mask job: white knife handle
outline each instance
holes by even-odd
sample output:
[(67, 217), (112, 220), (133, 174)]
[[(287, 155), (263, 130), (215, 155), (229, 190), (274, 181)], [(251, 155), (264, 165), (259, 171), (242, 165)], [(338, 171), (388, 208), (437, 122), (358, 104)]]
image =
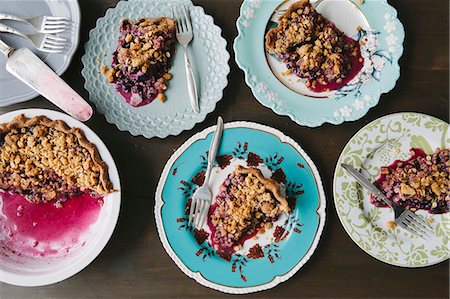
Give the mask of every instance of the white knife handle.
[(15, 49), (9, 46), (0, 39), (0, 52), (2, 52), (7, 58), (10, 54), (10, 53)]
[(197, 88), (194, 74), (192, 66), (190, 62), (189, 56), (188, 53), (188, 48), (184, 48), (185, 67), (187, 80), (188, 92), (191, 105), (193, 109), (196, 113), (199, 113), (199, 108), (198, 99)]
[(6, 68), (9, 72), (18, 78), (67, 113), (78, 120), (85, 121), (89, 119), (93, 113), (92, 107), (76, 92), (65, 82), (48, 66), (27, 48), (20, 48), (12, 53), (7, 61)]

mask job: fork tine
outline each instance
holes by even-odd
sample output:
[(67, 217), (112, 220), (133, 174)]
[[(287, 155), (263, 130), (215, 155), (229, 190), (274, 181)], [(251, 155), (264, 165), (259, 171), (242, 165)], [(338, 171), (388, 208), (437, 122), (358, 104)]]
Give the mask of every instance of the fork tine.
[(44, 48), (39, 48), (40, 51), (51, 53), (55, 54), (59, 54), (63, 52), (62, 50), (55, 50)]
[(47, 35), (47, 38), (54, 41), (59, 42), (67, 42), (67, 39), (54, 36), (55, 35)]
[(185, 20), (186, 24), (186, 30), (188, 31), (192, 31), (192, 29), (190, 19), (190, 15), (188, 9), (184, 3), (182, 6), (183, 16)]
[(193, 221), (194, 212), (195, 206), (196, 208), (197, 200), (194, 198), (192, 198), (191, 201), (189, 217), (188, 222), (188, 227), (191, 226), (192, 221)]
[(423, 235), (412, 228), (411, 228), (407, 222), (406, 223), (402, 222), (398, 222), (398, 225), (408, 232), (414, 235), (416, 235), (420, 237), (421, 238), (426, 241), (427, 240)]
[(199, 203), (198, 207), (195, 220), (195, 227), (199, 229), (200, 228), (199, 226), (203, 211), (203, 210), (205, 206), (205, 200), (200, 200), (200, 205)]
[(69, 23), (70, 22), (66, 20), (63, 20), (59, 21), (47, 21), (43, 24), (46, 25), (68, 25)]
[(280, 239), (281, 240), (282, 240), (287, 237), (290, 232), (292, 228), (292, 224), (289, 220), (288, 222), (284, 232), (283, 233)]
[(45, 43), (58, 46), (65, 46), (66, 43), (62, 41), (57, 41), (47, 38), (45, 39)]
[(206, 205), (204, 209), (204, 210), (201, 215), (201, 219), (199, 225), (199, 226), (201, 229), (204, 225), (208, 215), (209, 211), (209, 206), (206, 202)]
[(177, 7), (178, 11), (179, 19), (181, 32), (185, 32), (187, 29), (186, 24), (186, 20), (185, 20), (181, 6), (179, 6)]
[(408, 220), (405, 219), (401, 222), (404, 226), (404, 228), (411, 232), (413, 234), (418, 236), (424, 240), (426, 240), (427, 242), (428, 238), (421, 232), (423, 231), (418, 230), (413, 224), (413, 223), (408, 221)]
[(54, 29), (44, 28), (41, 32), (41, 33), (50, 34), (54, 34), (63, 32), (67, 29), (66, 28)]
[(68, 21), (68, 18), (66, 17), (60, 17), (50, 16), (46, 16), (45, 15), (44, 20), (51, 20), (49, 21), (56, 20), (64, 20)]
[(421, 216), (414, 213), (411, 213), (407, 215), (414, 220), (421, 224), (422, 224), (423, 229), (424, 229), (431, 233), (432, 234), (434, 234), (434, 231), (430, 224), (422, 217)]
[(422, 226), (415, 221), (412, 221), (410, 222), (412, 227), (417, 231), (421, 233), (429, 239), (430, 237), (431, 239), (432, 234), (429, 233), (429, 231), (425, 230)]

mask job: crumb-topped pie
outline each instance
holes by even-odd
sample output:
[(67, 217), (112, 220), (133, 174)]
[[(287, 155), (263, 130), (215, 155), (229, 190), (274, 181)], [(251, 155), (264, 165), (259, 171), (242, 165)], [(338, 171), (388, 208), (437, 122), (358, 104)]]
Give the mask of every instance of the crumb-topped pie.
[(166, 101), (164, 93), (172, 76), (169, 72), (172, 58), (175, 52), (176, 37), (175, 32), (176, 29), (174, 20), (169, 18), (161, 17), (159, 18), (142, 18), (135, 22), (126, 19), (121, 22), (120, 31), (120, 35), (117, 48), (113, 55), (112, 63), (110, 69), (102, 65), (102, 70), (106, 75), (109, 82), (114, 83), (116, 89), (130, 105), (136, 107), (145, 105), (151, 102), (156, 98), (162, 102)]
[[(449, 160), (450, 149), (436, 149), (435, 153), (429, 155), (425, 154), (423, 150), (415, 148), (411, 150), (412, 157), (405, 161), (396, 161), (391, 165), (380, 169), (381, 175), (374, 183), (383, 193), (393, 203), (414, 211), (420, 209), (427, 210), (433, 214), (447, 213), (450, 208), (450, 158)], [(378, 197), (371, 195), (371, 202), (377, 206), (386, 206)]]
[(101, 197), (114, 191), (109, 177), (106, 163), (102, 160), (96, 147), (86, 139), (82, 131), (78, 128), (71, 128), (64, 122), (60, 120), (52, 120), (44, 116), (36, 116), (32, 118), (26, 118), (23, 114), (16, 117), (9, 123), (0, 124), (0, 189), (23, 195), (28, 201), (37, 203), (53, 201), (63, 201), (77, 194), (86, 193), (94, 197)]
[(233, 253), (241, 248), (243, 243), (265, 229), (271, 226), (273, 222), (277, 220), (281, 213), (286, 212), (290, 210), (287, 200), (281, 193), (280, 185), (272, 179), (265, 178), (259, 169), (251, 167), (247, 168), (241, 166), (237, 166), (234, 172), (227, 177), (220, 188), (220, 193), (216, 196), (215, 201), (209, 210), (208, 225), (211, 231), (211, 237), (212, 245), (221, 257), (228, 259)]
[(359, 43), (339, 30), (335, 25), (315, 10), (308, 0), (301, 0), (292, 4), (279, 19), (278, 26), (269, 30), (266, 35), (266, 50), (271, 54), (275, 54), (288, 68), (286, 74), (292, 73), (301, 78), (306, 79), (306, 86), (311, 90), (317, 92), (336, 90), (348, 83), (361, 69), (364, 61), (361, 55)]

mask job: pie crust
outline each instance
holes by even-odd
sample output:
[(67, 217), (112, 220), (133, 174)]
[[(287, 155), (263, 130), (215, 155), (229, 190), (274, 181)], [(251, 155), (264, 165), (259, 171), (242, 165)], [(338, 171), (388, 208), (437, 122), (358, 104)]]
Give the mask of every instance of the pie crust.
[(9, 123), (0, 124), (0, 189), (17, 193), (24, 195), (29, 201), (37, 203), (54, 200), (64, 200), (80, 192), (87, 192), (96, 197), (100, 197), (115, 191), (109, 178), (107, 165), (101, 158), (96, 146), (87, 140), (80, 128), (70, 128), (63, 120), (52, 120), (44, 116), (36, 116), (32, 118), (27, 118), (22, 114), (17, 116)]

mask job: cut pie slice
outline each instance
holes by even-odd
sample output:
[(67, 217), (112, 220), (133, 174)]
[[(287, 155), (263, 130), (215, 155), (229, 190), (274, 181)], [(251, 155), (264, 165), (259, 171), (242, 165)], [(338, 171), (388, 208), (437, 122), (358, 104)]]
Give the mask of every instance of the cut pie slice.
[(273, 222), (277, 220), (281, 213), (286, 212), (290, 210), (287, 200), (281, 193), (280, 186), (276, 181), (264, 177), (259, 169), (255, 168), (246, 168), (242, 166), (237, 166), (234, 172), (230, 174), (222, 184), (220, 193), (216, 196), (214, 204), (210, 207), (208, 222), (211, 232), (212, 245), (220, 256), (228, 260), (233, 253), (238, 250), (246, 240), (253, 237), (259, 232), (263, 232), (265, 228), (271, 226)]
[(163, 102), (165, 98), (164, 94), (171, 76), (169, 72), (172, 58), (175, 52), (176, 39), (175, 26), (175, 21), (169, 18), (161, 17), (159, 18), (143, 18), (135, 22), (127, 19), (123, 20), (120, 27), (121, 36), (119, 37), (118, 46), (113, 55), (111, 68), (102, 67), (102, 70), (106, 75), (109, 82), (114, 83), (116, 89), (129, 104), (134, 107), (146, 105), (151, 102), (156, 98)]
[(292, 4), (279, 19), (278, 26), (269, 30), (266, 35), (266, 49), (269, 53), (274, 54), (287, 66), (288, 72), (306, 80), (306, 84), (309, 89), (316, 92), (330, 91), (339, 89), (353, 79), (361, 69), (364, 61), (361, 55), (359, 43), (339, 30), (334, 24), (317, 12), (308, 0), (301, 0)]
[(44, 116), (38, 116), (31, 118), (26, 118), (23, 114), (14, 118), (10, 123), (0, 124), (0, 189), (24, 195), (28, 201), (38, 203), (54, 200), (64, 201), (74, 195), (84, 192), (94, 197), (101, 197), (114, 191), (109, 177), (106, 163), (102, 160), (96, 147), (86, 139), (82, 131), (78, 128), (69, 128), (66, 123), (60, 120), (52, 120)]
[[(427, 210), (432, 214), (440, 214), (449, 212), (450, 208), (450, 149), (443, 149), (437, 148), (434, 154), (428, 155), (421, 149), (414, 148), (410, 151), (412, 155), (408, 160), (402, 161), (396, 160), (389, 166), (384, 166), (380, 168), (381, 175), (374, 183), (393, 204), (402, 206), (413, 211), (420, 210)], [(370, 200), (375, 205), (379, 207), (386, 207), (386, 204), (379, 198), (371, 194)]]

